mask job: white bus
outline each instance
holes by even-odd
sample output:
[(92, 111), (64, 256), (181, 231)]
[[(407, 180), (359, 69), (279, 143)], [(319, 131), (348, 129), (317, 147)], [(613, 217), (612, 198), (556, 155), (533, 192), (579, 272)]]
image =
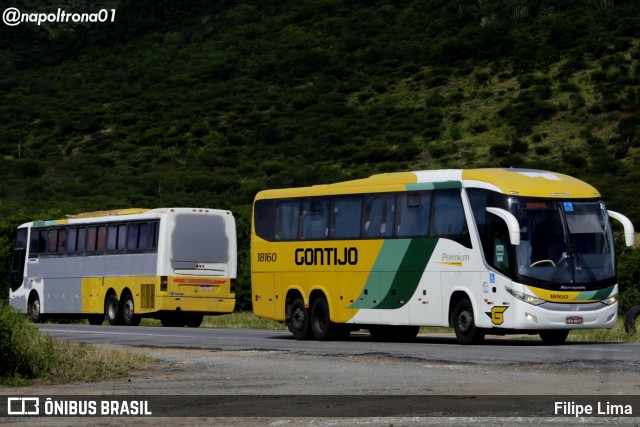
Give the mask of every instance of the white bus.
[(368, 329), (374, 338), (391, 339), (415, 337), (420, 326), (451, 326), (462, 344), (480, 343), (486, 334), (539, 333), (545, 343), (563, 343), (570, 329), (611, 328), (616, 324), (618, 302), (613, 237), (609, 219), (616, 219), (623, 223), (627, 246), (634, 244), (634, 229), (628, 218), (606, 209), (601, 194), (590, 185), (570, 176), (545, 171), (495, 168), (491, 169), (421, 171), (383, 174), (360, 180), (301, 188), (264, 190), (255, 197), (251, 240), (252, 302), (255, 315), (286, 322), (296, 339), (342, 337), (351, 330)]
[(14, 246), (9, 256), (10, 305), (25, 313), (35, 322), (41, 322), (45, 316), (79, 317), (88, 319), (91, 324), (102, 324), (105, 317), (110, 324), (138, 325), (142, 317), (159, 318), (164, 326), (200, 326), (204, 315), (231, 313), (235, 306), (235, 284), (237, 265), (237, 250), (235, 220), (230, 211), (194, 208), (161, 208), (151, 210), (129, 209), (81, 214), (62, 219), (29, 222), (18, 227)]

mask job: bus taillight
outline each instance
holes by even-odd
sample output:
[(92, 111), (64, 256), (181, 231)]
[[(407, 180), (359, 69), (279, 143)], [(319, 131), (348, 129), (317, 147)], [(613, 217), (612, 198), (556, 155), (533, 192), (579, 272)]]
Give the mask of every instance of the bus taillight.
[(167, 291), (168, 289), (168, 277), (166, 276), (161, 276), (160, 281), (160, 291)]
[(234, 294), (235, 292), (235, 279), (230, 279), (230, 293)]

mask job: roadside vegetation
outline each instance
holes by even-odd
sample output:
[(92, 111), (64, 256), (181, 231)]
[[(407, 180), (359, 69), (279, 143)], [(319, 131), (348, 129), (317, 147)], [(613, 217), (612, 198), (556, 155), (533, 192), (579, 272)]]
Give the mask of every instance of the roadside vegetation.
[(77, 381), (88, 382), (121, 377), (136, 369), (153, 364), (153, 360), (130, 349), (124, 350), (116, 349), (105, 346), (81, 344), (52, 339), (29, 323), (25, 316), (4, 305), (0, 310), (0, 386), (18, 386), (30, 384), (34, 380), (49, 383), (67, 383)]

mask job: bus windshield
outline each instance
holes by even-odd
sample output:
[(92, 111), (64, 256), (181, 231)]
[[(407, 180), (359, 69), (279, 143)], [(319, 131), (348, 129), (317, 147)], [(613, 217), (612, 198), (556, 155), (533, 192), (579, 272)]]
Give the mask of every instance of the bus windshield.
[(589, 285), (615, 277), (614, 262), (614, 245), (613, 238), (604, 204), (599, 201), (587, 201), (583, 202), (536, 199), (520, 199), (512, 198), (509, 202), (510, 211), (519, 220), (521, 239), (520, 245), (516, 247), (517, 269), (520, 276), (547, 282), (548, 286), (556, 285), (561, 289), (586, 289)]

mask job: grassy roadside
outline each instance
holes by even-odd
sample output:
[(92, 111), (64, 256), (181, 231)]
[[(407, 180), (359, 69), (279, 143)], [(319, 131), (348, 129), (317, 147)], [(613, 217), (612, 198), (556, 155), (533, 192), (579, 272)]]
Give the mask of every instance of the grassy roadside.
[(8, 307), (0, 307), (0, 387), (27, 385), (35, 381), (45, 383), (67, 383), (77, 381), (89, 382), (121, 377), (136, 369), (153, 364), (152, 359), (130, 349), (122, 350), (109, 347), (76, 343), (53, 339), (30, 324), (25, 316)]

